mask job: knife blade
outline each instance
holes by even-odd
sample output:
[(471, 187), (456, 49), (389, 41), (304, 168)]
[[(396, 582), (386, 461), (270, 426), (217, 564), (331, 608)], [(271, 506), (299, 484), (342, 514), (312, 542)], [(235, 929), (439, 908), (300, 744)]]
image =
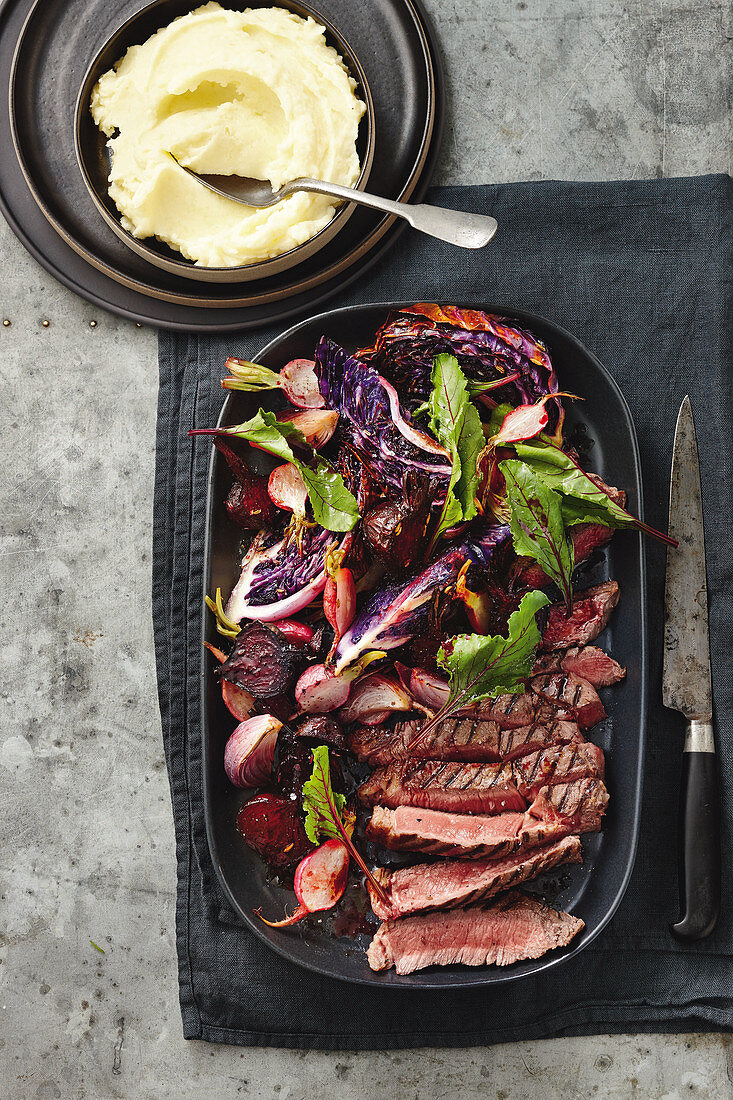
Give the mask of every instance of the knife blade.
[(680, 919), (670, 927), (674, 935), (683, 940), (699, 940), (713, 931), (719, 914), (721, 873), (719, 773), (712, 718), (713, 711), (702, 498), (697, 443), (691, 403), (688, 395), (680, 407), (675, 434), (670, 488), (669, 533), (679, 544), (668, 548), (665, 593), (665, 625), (662, 691), (664, 705), (681, 713), (686, 720), (680, 803)]

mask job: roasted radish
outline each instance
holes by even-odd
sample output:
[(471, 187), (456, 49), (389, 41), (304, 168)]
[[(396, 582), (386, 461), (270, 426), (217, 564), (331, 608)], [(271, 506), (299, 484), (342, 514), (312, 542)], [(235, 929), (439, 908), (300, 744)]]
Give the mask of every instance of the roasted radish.
[(329, 839), (301, 861), (296, 869), (294, 879), (294, 888), (299, 904), (291, 916), (276, 922), (268, 921), (257, 911), (262, 921), (270, 927), (279, 928), (291, 926), (301, 920), (310, 913), (331, 909), (340, 900), (346, 887), (350, 855), (342, 841)]
[(324, 613), (328, 622), (334, 629), (336, 643), (348, 628), (353, 620), (356, 609), (356, 595), (354, 579), (351, 570), (342, 566), (338, 566), (329, 573), (324, 590), (323, 597)]
[(351, 683), (346, 677), (338, 676), (332, 670), (323, 665), (312, 665), (301, 674), (295, 687), (295, 698), (300, 709), (307, 714), (323, 714), (337, 709), (345, 704), (349, 696)]
[(268, 483), (268, 492), (272, 501), (278, 508), (291, 512), (296, 516), (304, 518), (308, 496), (306, 487), (298, 468), (291, 463), (286, 463), (277, 467), (272, 471)]
[(226, 680), (221, 681), (222, 698), (228, 710), (239, 722), (243, 722), (250, 714), (254, 706), (254, 698), (248, 691)]
[(314, 368), (315, 364), (313, 360), (301, 359), (293, 359), (283, 367), (279, 374), (261, 365), (229, 356), (226, 362), (226, 368), (229, 372), (228, 376), (222, 380), (222, 387), (231, 390), (260, 391), (280, 388), (291, 403), (299, 408), (307, 409), (323, 407), (325, 403)]

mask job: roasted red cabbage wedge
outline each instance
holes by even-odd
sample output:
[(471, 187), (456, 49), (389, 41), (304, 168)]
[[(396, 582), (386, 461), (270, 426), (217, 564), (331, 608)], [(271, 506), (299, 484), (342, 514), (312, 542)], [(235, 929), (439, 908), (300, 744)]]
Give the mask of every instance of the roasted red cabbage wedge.
[(510, 540), (510, 532), (507, 526), (499, 525), (486, 528), (467, 540), (453, 545), (440, 557), (421, 572), (407, 581), (396, 581), (375, 591), (338, 644), (335, 656), (335, 670), (340, 673), (366, 653), (373, 650), (391, 650), (404, 644), (424, 629), (429, 620), (434, 595), (454, 583), (466, 560), (488, 567), (495, 562)]
[(361, 461), (378, 484), (401, 492), (406, 475), (412, 471), (422, 472), (436, 484), (446, 486), (451, 472), (450, 457), (444, 448), (414, 424), (401, 407), (397, 393), (393, 386), (375, 370), (324, 337), (316, 349), (316, 372), (320, 381), (321, 391), (327, 406), (341, 413), (336, 438)]
[[(418, 302), (392, 315), (377, 333), (374, 344), (356, 353), (398, 386), (401, 394), (423, 402), (429, 395), (433, 358), (442, 353), (455, 355), (468, 379), (475, 383), (496, 381), (503, 376), (519, 372), (518, 378), (491, 394), (499, 400), (511, 400), (513, 404), (532, 404), (544, 395), (558, 392), (558, 381), (545, 345), (530, 333), (509, 319), (478, 311)], [(560, 440), (563, 414), (559, 400), (551, 417), (552, 430)]]

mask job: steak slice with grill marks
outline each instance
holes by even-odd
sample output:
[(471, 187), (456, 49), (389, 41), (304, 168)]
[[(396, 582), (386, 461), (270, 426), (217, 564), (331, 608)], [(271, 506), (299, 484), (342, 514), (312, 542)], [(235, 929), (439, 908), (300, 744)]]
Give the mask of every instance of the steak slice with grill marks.
[(583, 645), (595, 640), (606, 626), (612, 611), (619, 602), (619, 587), (617, 581), (609, 581), (573, 594), (573, 611), (568, 617), (564, 604), (556, 604), (549, 607), (547, 624), (543, 632), (541, 647), (545, 650), (563, 649), (576, 645)]
[(527, 798), (532, 798), (541, 787), (585, 777), (603, 777), (603, 753), (598, 747), (588, 742), (551, 747), (516, 761), (500, 764), (487, 764), (408, 760), (377, 769), (358, 789), (359, 800), (366, 805), (384, 805), (391, 808), (407, 805), (465, 813), (500, 813), (507, 810), (525, 810)]
[(571, 714), (583, 730), (589, 728), (606, 717), (606, 712), (595, 688), (585, 680), (571, 673), (562, 672), (558, 673), (544, 673), (532, 676), (530, 683), (532, 692), (554, 706), (558, 706), (563, 712)]
[(452, 761), (491, 762), (512, 760), (554, 744), (584, 740), (576, 723), (555, 721), (548, 725), (534, 724), (519, 728), (502, 730), (497, 723), (475, 718), (447, 718), (424, 738), (416, 740), (424, 723), (421, 719), (400, 721), (392, 728), (357, 726), (348, 737), (349, 748), (361, 760), (377, 766), (408, 757)]
[(370, 967), (376, 971), (395, 967), (398, 974), (404, 975), (429, 966), (458, 964), (480, 966), (489, 964), (508, 965), (521, 960), (538, 958), (554, 948), (567, 946), (585, 926), (583, 921), (567, 913), (556, 910), (537, 899), (514, 892), (496, 902), (459, 909), (417, 915), (398, 920), (388, 920), (381, 925), (368, 948), (367, 955)]
[(576, 817), (564, 818), (540, 795), (525, 813), (510, 812), (494, 815), (474, 815), (403, 806), (392, 809), (382, 806), (375, 807), (366, 829), (368, 838), (392, 851), (409, 851), (464, 859), (497, 858), (519, 850), (527, 851), (573, 833), (596, 832), (600, 829), (603, 807), (594, 812), (591, 806), (581, 820)]
[(436, 909), (455, 908), (491, 898), (562, 864), (582, 862), (582, 850), (579, 836), (567, 836), (545, 847), (528, 852), (513, 853), (500, 859), (460, 860), (441, 860), (398, 869), (391, 872), (383, 868), (374, 868), (373, 875), (389, 899), (389, 906), (384, 905), (368, 882), (371, 905), (374, 912), (382, 920), (393, 919)]
[(619, 682), (625, 678), (626, 670), (600, 648), (590, 645), (569, 648), (566, 652), (552, 652), (539, 655), (533, 667), (533, 674), (565, 671), (583, 679), (596, 688), (610, 686)]
[(608, 792), (602, 780), (594, 777), (585, 777), (578, 780), (557, 784), (543, 788), (538, 792), (537, 800), (544, 799), (547, 803), (563, 820), (572, 823), (573, 831), (582, 832), (597, 831), (600, 818), (605, 812), (609, 799)]

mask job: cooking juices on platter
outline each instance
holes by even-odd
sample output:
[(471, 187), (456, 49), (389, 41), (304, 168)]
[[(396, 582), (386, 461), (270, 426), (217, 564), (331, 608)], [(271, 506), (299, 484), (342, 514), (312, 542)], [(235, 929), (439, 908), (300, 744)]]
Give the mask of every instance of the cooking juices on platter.
[(335, 215), (334, 201), (328, 197), (299, 192), (265, 210), (254, 210), (208, 191), (178, 165), (206, 174), (236, 175), (269, 181), (274, 190), (297, 177), (313, 177), (352, 187), (361, 171), (355, 143), (365, 106), (355, 93), (355, 82), (335, 50), (326, 44), (324, 27), (278, 7), (231, 11), (212, 1), (177, 19), (142, 44), (129, 49), (115, 67), (100, 78), (92, 93), (91, 116), (107, 138), (112, 160), (108, 192), (121, 213), (123, 227), (138, 238), (157, 237), (199, 265), (209, 267), (238, 267), (281, 255), (313, 238)]
[[(583, 836), (600, 830), (608, 801), (603, 750), (593, 742), (593, 729), (607, 714), (597, 691), (623, 680), (626, 671), (596, 643), (620, 598), (619, 583), (584, 584), (580, 567), (621, 528), (643, 527), (625, 508), (625, 493), (586, 469), (564, 433), (564, 399), (547, 347), (512, 320), (457, 307), (419, 304), (390, 315), (367, 347), (354, 354), (323, 337), (310, 360), (284, 365), (279, 374), (243, 360), (228, 360), (227, 389), (280, 390), (288, 404), (277, 414), (261, 410), (247, 422), (209, 431), (219, 446), (241, 448), (229, 465), (240, 491), (230, 515), (250, 535), (237, 582), (225, 606), (219, 591), (208, 601), (230, 654), (219, 654), (222, 690), (248, 692), (252, 704), (233, 733), (225, 730), (227, 773), (236, 785), (260, 789), (239, 811), (239, 832), (285, 882), (294, 869), (298, 908), (289, 916), (268, 911), (264, 896), (261, 917), (280, 928), (300, 920), (327, 920), (335, 933), (351, 928), (352, 892), (363, 881), (379, 926), (368, 952), (369, 966), (405, 974), (430, 965), (508, 965), (569, 944), (584, 923), (525, 893), (583, 859)], [(249, 487), (242, 443), (273, 455), (278, 477), (269, 481), (276, 518), (252, 536), (262, 496)], [(328, 431), (300, 430), (305, 409), (328, 418)], [(301, 487), (296, 497), (282, 492), (290, 479)]]

